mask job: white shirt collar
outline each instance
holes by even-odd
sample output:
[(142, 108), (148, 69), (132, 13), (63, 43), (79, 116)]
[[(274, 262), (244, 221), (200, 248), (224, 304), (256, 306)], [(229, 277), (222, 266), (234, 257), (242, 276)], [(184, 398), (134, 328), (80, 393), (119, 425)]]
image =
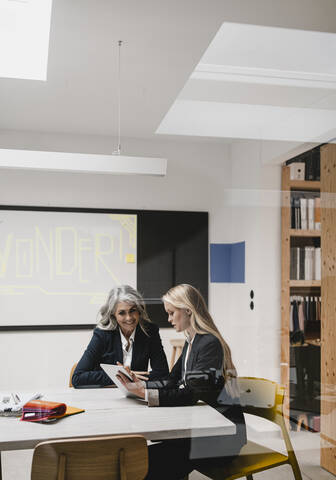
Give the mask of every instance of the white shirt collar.
[(195, 332), (191, 337), (187, 332), (186, 335), (186, 340), (189, 345), (193, 345), (192, 344), (195, 338), (196, 334)]
[(129, 342), (128, 341), (123, 334), (120, 328), (119, 329), (122, 345), (122, 347), (125, 351), (129, 343), (132, 345), (134, 341), (135, 335), (136, 328), (134, 330), (129, 338)]

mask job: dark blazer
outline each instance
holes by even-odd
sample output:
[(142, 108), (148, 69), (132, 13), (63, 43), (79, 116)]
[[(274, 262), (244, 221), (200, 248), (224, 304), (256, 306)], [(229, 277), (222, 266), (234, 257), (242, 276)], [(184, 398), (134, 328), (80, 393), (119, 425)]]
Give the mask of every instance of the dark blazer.
[[(147, 388), (154, 388), (159, 390), (159, 406), (192, 405), (199, 400), (203, 400), (236, 425), (236, 433), (232, 435), (220, 435), (213, 437), (205, 437), (187, 438), (176, 441), (163, 442), (157, 450), (162, 449), (163, 458), (156, 454), (150, 454), (150, 463), (148, 479), (157, 478), (156, 472), (164, 462), (164, 457), (168, 451), (177, 463), (178, 468), (185, 468), (183, 476), (204, 462), (225, 463), (235, 456), (246, 442), (246, 429), (244, 415), (238, 399), (234, 399), (232, 402), (228, 401), (223, 404), (218, 401), (223, 392), (224, 380), (220, 386), (214, 389), (210, 387), (207, 391), (198, 391), (189, 387), (184, 381), (184, 364), (188, 346), (186, 342), (180, 356), (167, 379), (160, 381), (147, 382)], [(223, 349), (221, 343), (215, 336), (210, 334), (202, 335), (196, 334), (188, 357), (186, 370), (201, 372), (213, 368), (220, 371), (223, 367)], [(182, 478), (178, 475), (174, 477), (174, 466), (171, 473), (167, 466), (168, 478)]]
[[(106, 373), (100, 368), (100, 363), (115, 364), (118, 362), (123, 363), (123, 357), (121, 339), (119, 329), (111, 330), (103, 330), (95, 328), (92, 338), (82, 357), (78, 363), (72, 378), (73, 387), (82, 387), (87, 385), (104, 386), (114, 384)], [(166, 377), (169, 371), (166, 357), (162, 345), (158, 326), (153, 323), (146, 323), (147, 336), (138, 324), (136, 329), (133, 346), (131, 369), (137, 371), (147, 371), (149, 360), (152, 370), (148, 379), (154, 379)]]
[[(185, 372), (184, 364), (188, 346), (187, 341), (183, 348), (181, 355), (175, 364), (171, 372), (167, 378), (161, 381), (151, 381), (147, 382), (147, 389), (159, 389), (159, 398), (160, 406), (175, 406), (190, 405), (198, 401), (197, 394), (185, 385), (183, 380)], [(203, 334), (205, 335), (196, 334), (191, 347), (187, 362), (187, 371), (203, 371), (213, 367), (218, 370), (222, 369), (223, 359), (223, 350), (220, 342), (213, 334)]]

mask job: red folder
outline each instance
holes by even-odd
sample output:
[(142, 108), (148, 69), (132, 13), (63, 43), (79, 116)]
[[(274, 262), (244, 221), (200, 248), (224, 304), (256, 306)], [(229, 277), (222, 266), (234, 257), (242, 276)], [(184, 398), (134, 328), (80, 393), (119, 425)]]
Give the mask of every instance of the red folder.
[(45, 422), (52, 421), (68, 416), (73, 415), (84, 412), (86, 410), (75, 407), (69, 406), (63, 403), (40, 400), (34, 400), (27, 403), (23, 406), (21, 420), (24, 421), (38, 422), (39, 421)]
[(54, 402), (39, 400), (34, 400), (25, 404), (23, 407), (21, 420), (26, 421), (43, 421), (62, 417), (66, 412), (66, 404), (62, 403)]

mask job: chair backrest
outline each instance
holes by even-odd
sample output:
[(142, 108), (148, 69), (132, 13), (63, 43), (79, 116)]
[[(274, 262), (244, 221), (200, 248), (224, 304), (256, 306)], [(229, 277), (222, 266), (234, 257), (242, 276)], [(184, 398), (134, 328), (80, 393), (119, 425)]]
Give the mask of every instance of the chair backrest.
[(32, 464), (31, 480), (143, 480), (147, 473), (148, 467), (148, 450), (145, 438), (138, 435), (128, 435), (126, 436), (116, 436), (61, 440), (40, 443), (35, 447)]
[(263, 378), (247, 377), (239, 377), (237, 380), (240, 397), (240, 403), (244, 412), (250, 414), (262, 417), (275, 423), (280, 426), (289, 456), (293, 454), (293, 449), (284, 420), (283, 413), (284, 388), (275, 382)]
[(70, 372), (69, 383), (69, 387), (73, 387), (72, 381), (72, 377), (77, 365), (77, 361), (72, 367)]
[(184, 344), (185, 344), (185, 339), (180, 339), (174, 338), (169, 340), (172, 347), (171, 359), (170, 360), (169, 370), (171, 371), (175, 363), (176, 359), (178, 359), (182, 352)]
[(266, 379), (250, 377), (238, 377), (238, 385), (240, 396), (240, 402), (244, 412), (254, 415), (260, 416), (277, 423), (277, 412), (282, 410), (283, 393), (281, 396), (280, 386), (276, 383)]

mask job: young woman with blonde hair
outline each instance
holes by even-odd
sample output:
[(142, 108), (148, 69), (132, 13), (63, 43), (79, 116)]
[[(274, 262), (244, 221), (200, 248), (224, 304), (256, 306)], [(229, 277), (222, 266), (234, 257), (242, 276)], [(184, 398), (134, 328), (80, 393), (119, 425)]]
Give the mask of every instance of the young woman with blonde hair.
[(162, 297), (168, 316), (168, 322), (171, 311), (172, 325), (176, 314), (176, 310), (185, 310), (189, 317), (190, 327), (185, 330), (191, 332), (192, 337), (193, 334), (204, 335), (210, 334), (218, 340), (222, 348), (223, 359), (222, 364), (224, 379), (235, 378), (237, 374), (235, 367), (232, 361), (231, 351), (228, 345), (220, 333), (213, 320), (208, 310), (203, 297), (197, 289), (187, 284), (181, 284), (172, 288)]
[[(236, 435), (226, 436), (207, 437), (160, 442), (149, 447), (149, 470), (147, 480), (162, 479), (178, 480), (184, 477), (200, 463), (207, 461), (224, 463), (232, 459), (246, 442), (246, 434), (244, 418), (234, 386), (237, 373), (232, 360), (230, 349), (215, 324), (199, 291), (190, 285), (186, 284), (181, 284), (170, 289), (162, 298), (168, 319), (177, 332), (183, 332), (187, 338), (181, 356), (177, 361), (167, 379), (159, 381), (140, 382), (133, 375), (133, 382), (128, 381), (126, 377), (121, 374), (121, 379), (129, 391), (148, 401), (148, 406), (178, 406), (194, 404), (200, 399), (205, 400), (224, 415), (236, 424)], [(220, 387), (209, 384), (206, 392), (193, 387), (186, 380), (188, 372), (208, 374), (209, 369), (215, 369), (221, 378)], [(225, 400), (226, 406), (219, 406), (217, 401), (219, 397)]]

